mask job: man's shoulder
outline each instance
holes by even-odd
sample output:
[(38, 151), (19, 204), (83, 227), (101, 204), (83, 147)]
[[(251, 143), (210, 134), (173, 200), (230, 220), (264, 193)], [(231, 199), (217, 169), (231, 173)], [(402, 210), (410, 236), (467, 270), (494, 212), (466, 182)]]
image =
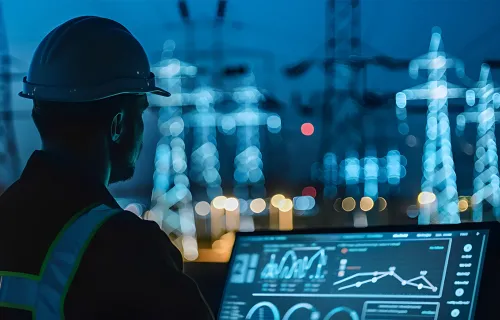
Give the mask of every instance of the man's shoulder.
[(135, 254), (139, 254), (145, 257), (162, 255), (171, 259), (175, 266), (182, 269), (182, 258), (179, 250), (175, 247), (166, 234), (162, 231), (157, 223), (152, 221), (144, 220), (130, 211), (122, 210), (113, 216), (103, 225), (100, 228), (92, 240), (94, 247), (98, 247), (98, 250), (113, 251), (113, 256), (120, 256), (120, 252), (129, 257)]
[(120, 210), (115, 214), (100, 228), (103, 230), (112, 232), (116, 235), (121, 235), (129, 237), (141, 237), (141, 239), (150, 239), (154, 238), (164, 240), (168, 240), (168, 238), (164, 232), (160, 228), (158, 224), (152, 221), (142, 219), (142, 218), (131, 212), (126, 210)]
[[(126, 237), (132, 239), (150, 240), (154, 238), (160, 240), (169, 240), (156, 223), (152, 221), (145, 220), (130, 211), (118, 209), (118, 212), (109, 218), (101, 227), (96, 235), (104, 233), (112, 233), (114, 237)], [(117, 210), (115, 209), (107, 208), (107, 210)]]
[(158, 225), (151, 221), (144, 220), (132, 212), (125, 210), (121, 209), (117, 209), (109, 207), (105, 207), (105, 210), (112, 211), (116, 211), (116, 212), (103, 227), (104, 228), (108, 229), (108, 228), (118, 232), (131, 232), (135, 234), (149, 230), (162, 231), (158, 227)]

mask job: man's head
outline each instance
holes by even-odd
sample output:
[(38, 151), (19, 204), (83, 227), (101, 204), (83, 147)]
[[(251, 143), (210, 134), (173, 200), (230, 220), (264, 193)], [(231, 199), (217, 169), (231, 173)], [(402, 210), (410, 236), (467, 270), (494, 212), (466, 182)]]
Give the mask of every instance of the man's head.
[[(113, 20), (92, 16), (82, 16), (70, 20), (53, 29), (42, 41), (35, 51), (28, 74), (23, 80), (23, 89), (19, 96), (34, 100), (33, 118), (41, 136), (45, 148), (55, 149), (59, 152), (70, 151), (74, 154), (77, 148), (86, 150), (88, 159), (102, 166), (102, 161), (108, 161), (107, 171), (111, 167), (109, 183), (125, 180), (132, 176), (137, 158), (141, 150), (143, 130), (142, 113), (148, 105), (146, 92), (167, 97), (171, 94), (155, 85), (155, 76), (150, 70), (149, 60), (144, 49), (135, 37), (124, 26)], [(93, 159), (93, 152), (97, 153)]]
[(106, 162), (109, 167), (110, 173), (109, 184), (129, 179), (133, 176), (136, 162), (142, 149), (144, 124), (141, 116), (148, 106), (146, 94), (124, 94), (104, 99), (90, 102), (79, 102), (69, 103), (40, 101), (34, 100), (34, 106), (32, 116), (35, 124), (39, 132), (45, 149), (57, 149), (57, 152), (72, 154), (84, 153)]

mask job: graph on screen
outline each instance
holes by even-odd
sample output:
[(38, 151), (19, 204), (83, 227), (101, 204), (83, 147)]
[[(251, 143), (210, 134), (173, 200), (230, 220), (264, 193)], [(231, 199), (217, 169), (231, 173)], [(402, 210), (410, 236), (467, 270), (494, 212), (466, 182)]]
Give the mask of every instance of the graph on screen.
[[(327, 263), (327, 256), (324, 248), (299, 248), (301, 249), (287, 250), (282, 257), (278, 258), (276, 254), (271, 254), (269, 261), (264, 267), (261, 273), (261, 279), (313, 279), (323, 279), (324, 275), (323, 271)], [(307, 253), (303, 255), (304, 252)]]

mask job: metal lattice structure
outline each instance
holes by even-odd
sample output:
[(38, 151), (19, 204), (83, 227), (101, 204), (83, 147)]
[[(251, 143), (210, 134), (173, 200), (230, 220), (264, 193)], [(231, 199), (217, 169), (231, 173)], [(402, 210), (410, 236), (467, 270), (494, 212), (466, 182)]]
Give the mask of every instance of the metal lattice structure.
[[(325, 94), (322, 116), (323, 131), (321, 145), (321, 153), (325, 159), (333, 160), (336, 156), (330, 152), (347, 152), (352, 147), (356, 148), (360, 142), (360, 134), (352, 118), (358, 108), (357, 104), (353, 98), (359, 86), (359, 70), (347, 64), (334, 63), (326, 65), (324, 94)], [(325, 60), (347, 60), (352, 56), (359, 56), (361, 52), (361, 14), (359, 0), (344, 1), (334, 0), (326, 0), (325, 21), (326, 28), (325, 33), (326, 40), (325, 45)], [(325, 196), (333, 197), (336, 192), (336, 178), (329, 179), (325, 176)], [(342, 132), (343, 139), (331, 139), (332, 135), (336, 137), (338, 132)], [(325, 170), (332, 165), (325, 162)]]
[(457, 86), (447, 81), (447, 70), (461, 66), (458, 60), (445, 53), (440, 29), (435, 28), (432, 34), (429, 52), (412, 61), (409, 68), (410, 75), (415, 78), (421, 69), (427, 71), (428, 81), (422, 85), (407, 89), (397, 94), (396, 103), (399, 109), (404, 109), (408, 100), (426, 100), (428, 105), (426, 132), (426, 141), (424, 146), (423, 163), (422, 167), (423, 175), (421, 186), (422, 194), (419, 198), (420, 206), (419, 224), (460, 223), (460, 217), (458, 213), (458, 196), (451, 140), (451, 132), (448, 114), (448, 100), (458, 98), (463, 98), (466, 89)]
[(11, 71), (11, 57), (10, 57), (5, 25), (3, 19), (3, 8), (0, 6), (0, 194), (17, 178), (20, 171), (20, 162), (19, 153), (16, 142), (11, 96), (11, 84), (13, 75)]
[(473, 207), (473, 222), (479, 222), (483, 221), (483, 204), (488, 203), (492, 209), (493, 213), (496, 218), (500, 218), (500, 181), (498, 167), (498, 159), (497, 144), (495, 132), (495, 124), (500, 120), (499, 113), (494, 111), (500, 104), (500, 94), (496, 92), (492, 78), (490, 68), (487, 64), (482, 64), (480, 75), (477, 85), (466, 92), (466, 98), (467, 102), (472, 108), (457, 116), (457, 132), (463, 134), (467, 123), (477, 123), (477, 135), (474, 166), (473, 195), (472, 199)]
[[(349, 64), (334, 63), (327, 66), (327, 71), (325, 74), (325, 104), (323, 114), (325, 124), (337, 131), (348, 131), (356, 136), (360, 135), (350, 120), (358, 108), (353, 98), (360, 84), (359, 69)], [(326, 10), (326, 28), (325, 33), (326, 37), (325, 58), (335, 60), (333, 61), (348, 60), (352, 56), (360, 56), (361, 52), (361, 14), (359, 0), (344, 1), (334, 0), (328, 0)], [(336, 146), (341, 148), (346, 146)], [(349, 144), (353, 141), (346, 142)]]

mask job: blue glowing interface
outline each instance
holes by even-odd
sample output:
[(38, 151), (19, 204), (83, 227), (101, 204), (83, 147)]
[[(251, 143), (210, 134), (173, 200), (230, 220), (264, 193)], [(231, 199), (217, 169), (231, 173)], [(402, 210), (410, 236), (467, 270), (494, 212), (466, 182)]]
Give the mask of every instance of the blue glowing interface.
[(219, 317), (224, 320), (249, 319), (256, 320), (397, 320), (473, 319), (474, 310), (488, 235), (488, 230), (474, 230), (472, 231), (392, 233), (318, 234), (262, 236), (258, 235), (247, 235), (239, 237), (233, 252), (234, 257), (229, 273)]

